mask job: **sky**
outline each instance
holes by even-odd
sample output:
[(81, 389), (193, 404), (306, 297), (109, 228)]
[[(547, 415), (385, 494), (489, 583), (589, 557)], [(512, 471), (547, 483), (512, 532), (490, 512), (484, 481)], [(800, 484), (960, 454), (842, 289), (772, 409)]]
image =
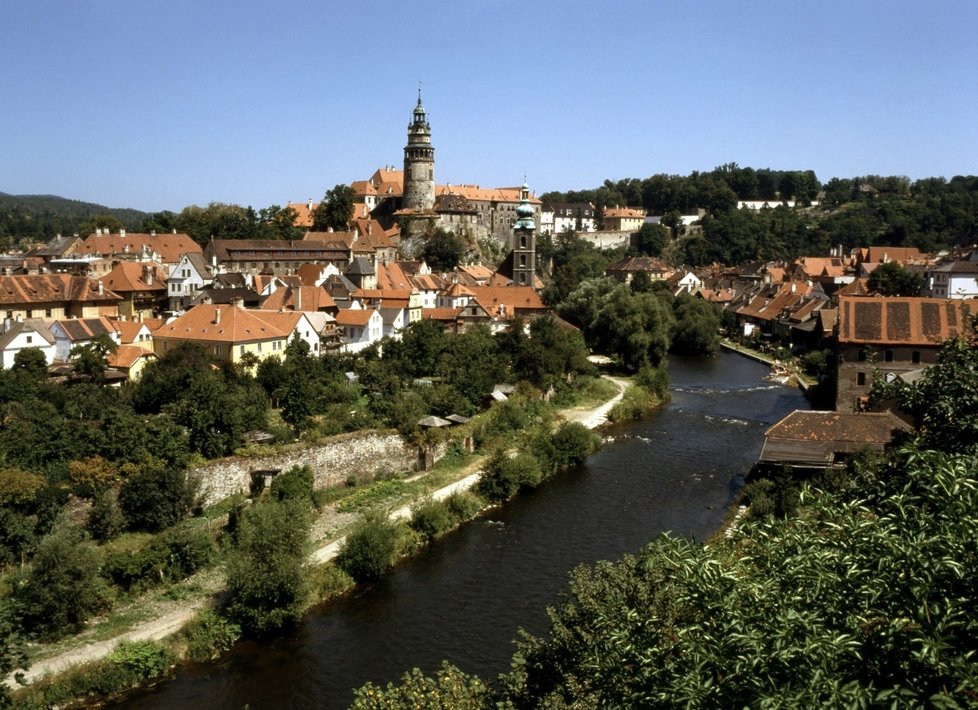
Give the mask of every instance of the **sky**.
[(973, 0), (606, 0), (602, 2), (509, 0), (277, 0), (3, 0), (0, 4), (0, 193), (45, 194), (152, 212), (220, 202), (263, 207), (320, 198), (333, 186), (367, 178), (382, 165), (402, 166), (406, 131), (420, 86), (431, 125), (437, 182), (500, 187), (528, 182), (536, 193), (598, 187), (603, 181), (710, 170), (721, 164), (815, 171), (820, 180), (871, 174), (928, 177), (978, 173), (978, 3)]

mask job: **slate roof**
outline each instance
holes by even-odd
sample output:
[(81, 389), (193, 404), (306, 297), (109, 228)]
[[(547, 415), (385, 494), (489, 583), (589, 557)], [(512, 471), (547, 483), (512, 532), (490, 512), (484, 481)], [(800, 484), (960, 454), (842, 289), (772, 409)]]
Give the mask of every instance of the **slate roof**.
[(368, 275), (375, 275), (376, 271), (367, 259), (363, 257), (355, 257), (351, 263), (344, 272), (345, 275), (363, 276)]
[(85, 342), (101, 335), (105, 335), (111, 338), (116, 332), (113, 323), (103, 316), (94, 318), (66, 319), (54, 321), (65, 333), (70, 341), (77, 342)]
[(838, 339), (840, 343), (922, 345), (937, 345), (960, 334), (969, 333), (969, 316), (978, 312), (978, 300), (953, 300), (930, 298), (877, 298), (843, 297), (839, 299)]

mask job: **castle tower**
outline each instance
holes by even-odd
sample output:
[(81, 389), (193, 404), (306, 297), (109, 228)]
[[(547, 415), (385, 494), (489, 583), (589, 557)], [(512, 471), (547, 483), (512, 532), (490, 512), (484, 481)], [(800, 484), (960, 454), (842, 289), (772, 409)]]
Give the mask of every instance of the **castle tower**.
[(513, 226), (514, 241), (513, 246), (513, 284), (519, 286), (533, 286), (535, 270), (535, 230), (534, 211), (529, 199), (529, 188), (525, 181), (521, 188), (520, 203), (516, 208), (517, 220)]
[(435, 199), (434, 163), (434, 149), (431, 143), (430, 125), (422, 102), (419, 88), (418, 101), (413, 113), (413, 119), (408, 128), (408, 141), (404, 151), (404, 182), (402, 208), (423, 211), (433, 210)]

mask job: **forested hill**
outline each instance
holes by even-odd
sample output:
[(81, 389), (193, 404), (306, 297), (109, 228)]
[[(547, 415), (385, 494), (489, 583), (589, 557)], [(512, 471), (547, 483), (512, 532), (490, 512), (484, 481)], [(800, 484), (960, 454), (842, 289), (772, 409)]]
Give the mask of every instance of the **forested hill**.
[(47, 241), (59, 234), (89, 234), (95, 226), (109, 226), (136, 230), (150, 214), (132, 209), (110, 208), (103, 205), (68, 199), (52, 195), (12, 195), (0, 192), (0, 245), (10, 246), (21, 240)]

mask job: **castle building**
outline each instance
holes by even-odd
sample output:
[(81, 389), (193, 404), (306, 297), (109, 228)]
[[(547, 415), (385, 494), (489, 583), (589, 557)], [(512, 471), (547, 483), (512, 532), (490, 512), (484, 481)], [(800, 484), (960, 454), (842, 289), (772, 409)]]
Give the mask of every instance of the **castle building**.
[[(434, 177), (434, 148), (431, 141), (431, 126), (419, 92), (418, 100), (409, 125), (402, 172), (389, 167), (378, 169), (369, 180), (352, 182), (355, 197), (386, 230), (398, 222), (407, 225), (408, 237), (421, 235), (437, 227), (451, 231), (474, 242), (490, 238), (507, 248), (515, 248), (515, 226), (520, 218), (516, 211), (524, 198), (520, 187), (483, 188), (469, 184), (436, 185)], [(529, 194), (526, 198), (536, 230), (540, 225), (542, 203)]]
[(404, 149), (404, 163), (402, 209), (420, 212), (430, 211), (434, 208), (435, 198), (434, 163), (434, 148), (431, 143), (431, 129), (423, 106), (419, 89), (417, 104), (413, 112), (413, 120), (408, 126), (408, 142)]

